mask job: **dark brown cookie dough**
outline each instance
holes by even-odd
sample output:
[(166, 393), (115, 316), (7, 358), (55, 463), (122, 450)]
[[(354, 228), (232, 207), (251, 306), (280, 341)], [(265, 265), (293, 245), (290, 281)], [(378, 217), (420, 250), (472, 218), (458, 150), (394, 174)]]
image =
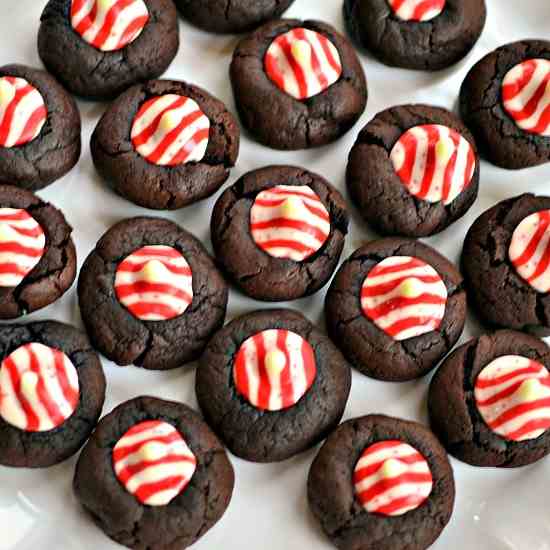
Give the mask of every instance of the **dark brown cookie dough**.
[[(214, 208), (211, 223), (211, 234), (216, 256), (223, 269), (244, 293), (258, 300), (273, 301), (290, 300), (312, 294), (325, 285), (336, 267), (342, 251), (348, 226), (348, 216), (344, 199), (339, 192), (321, 177), (304, 169), (286, 166), (270, 166), (247, 173), (220, 196)], [(252, 236), (250, 228), (251, 209), (258, 194), (276, 185), (308, 186), (317, 194), (331, 216), (331, 232), (323, 246), (313, 255), (300, 262), (271, 256), (257, 245)]]
[(193, 24), (207, 31), (218, 33), (237, 33), (249, 31), (270, 20), (280, 17), (295, 0), (175, 0), (176, 5), (184, 17)]
[(550, 138), (521, 130), (503, 107), (501, 89), (503, 80), (509, 70), (519, 63), (532, 58), (550, 59), (550, 42), (539, 40), (525, 40), (503, 46), (485, 56), (469, 71), (462, 85), (460, 93), (460, 111), (463, 119), (474, 135), (482, 155), (495, 165), (509, 169), (520, 169), (550, 162)]
[[(147, 369), (160, 370), (175, 368), (198, 358), (212, 333), (222, 325), (225, 317), (228, 294), (227, 286), (204, 247), (195, 237), (171, 221), (157, 218), (136, 217), (119, 222), (106, 232), (86, 260), (80, 273), (78, 284), (79, 303), (83, 320), (94, 346), (108, 358), (120, 365), (134, 364)], [(164, 245), (174, 247), (183, 254), (192, 271), (193, 300), (182, 315), (166, 321), (141, 321), (119, 302), (114, 289), (114, 281), (117, 267), (122, 260), (136, 250), (147, 245)]]
[[(328, 438), (319, 452), (311, 467), (308, 480), (308, 499), (311, 510), (334, 545), (341, 550), (425, 550), (438, 538), (450, 519), (454, 505), (455, 489), (453, 473), (445, 451), (434, 435), (425, 427), (416, 423), (380, 415), (370, 415), (347, 421), (338, 427)], [(369, 513), (361, 505), (356, 496), (352, 480), (356, 465), (365, 448), (383, 440), (399, 440), (412, 446), (424, 456), (428, 463), (433, 477), (433, 489), (427, 501), (419, 507), (400, 516), (392, 517)]]
[[(343, 414), (351, 386), (351, 372), (343, 357), (333, 344), (302, 315), (291, 310), (275, 309), (249, 313), (232, 321), (217, 333), (208, 344), (197, 371), (196, 386), (197, 398), (206, 420), (233, 453), (247, 460), (258, 462), (273, 462), (285, 460), (314, 446), (336, 427)], [(253, 406), (237, 391), (232, 373), (235, 359), (241, 345), (245, 340), (259, 332), (269, 329), (286, 329), (294, 332), (309, 342), (315, 354), (317, 373), (313, 384), (307, 392), (294, 406), (274, 412), (261, 410)]]
[(144, 0), (149, 12), (150, 17), (141, 34), (132, 42), (123, 48), (115, 51), (102, 51), (87, 43), (72, 27), (70, 18), (71, 0), (49, 0), (42, 14), (38, 37), (38, 52), (45, 66), (74, 94), (96, 100), (112, 99), (134, 84), (158, 77), (166, 70), (176, 54), (179, 46), (177, 12), (172, 0)]
[[(414, 379), (424, 375), (436, 366), (441, 359), (450, 351), (459, 338), (464, 328), (466, 312), (466, 296), (461, 275), (453, 264), (430, 247), (415, 240), (388, 238), (369, 243), (356, 251), (342, 266), (331, 283), (325, 302), (325, 317), (329, 334), (353, 366), (363, 373), (374, 378), (391, 381), (402, 381)], [(447, 288), (448, 296), (444, 317), (439, 329), (414, 338), (397, 341), (380, 329), (363, 312), (361, 305), (361, 288), (369, 272), (384, 259), (395, 255), (416, 257), (430, 265), (436, 270)]]
[(0, 417), (0, 464), (7, 466), (31, 468), (47, 467), (60, 463), (76, 453), (89, 437), (95, 427), (103, 406), (105, 394), (105, 379), (99, 358), (91, 346), (85, 334), (69, 325), (51, 321), (23, 324), (0, 325), (0, 361), (4, 359), (19, 347), (31, 343), (39, 343), (59, 350), (67, 355), (77, 370), (80, 393), (77, 408), (67, 420), (55, 429), (42, 432), (30, 432), (16, 428)]
[[(220, 520), (230, 503), (234, 485), (234, 472), (223, 447), (198, 414), (184, 404), (166, 401), (150, 397), (139, 397), (120, 405), (102, 419), (93, 435), (84, 448), (77, 463), (74, 480), (74, 490), (79, 501), (91, 515), (98, 526), (111, 538), (124, 546), (138, 550), (153, 550), (184, 549), (193, 544)], [(173, 425), (182, 435), (197, 461), (197, 467), (188, 485), (166, 506), (143, 506), (117, 479), (112, 463), (113, 447), (126, 431), (136, 424), (147, 420), (161, 420)]]
[(464, 242), (461, 262), (470, 301), (481, 319), (490, 326), (535, 331), (543, 335), (550, 334), (550, 296), (545, 293), (539, 293), (519, 276), (509, 258), (509, 249), (514, 231), (523, 219), (539, 210), (550, 209), (550, 197), (538, 197), (531, 194), (525, 194), (501, 202), (482, 214), (471, 227)]
[(25, 79), (41, 93), (47, 110), (47, 119), (39, 135), (31, 141), (23, 145), (14, 147), (0, 147), (0, 184), (13, 185), (24, 189), (37, 190), (47, 186), (64, 175), (72, 169), (79, 159), (81, 150), (81, 125), (80, 114), (74, 100), (51, 75), (44, 71), (21, 65), (13, 64), (0, 67), (0, 77), (11, 76)]
[[(243, 124), (259, 142), (276, 149), (293, 150), (319, 146), (334, 141), (350, 129), (365, 109), (367, 98), (367, 87), (362, 67), (351, 44), (330, 25), (316, 21), (282, 20), (265, 24), (239, 43), (234, 53), (230, 71), (231, 80), (238, 110)], [(341, 57), (343, 72), (339, 80), (322, 93), (302, 101), (296, 99), (278, 88), (266, 74), (264, 60), (268, 48), (276, 37), (295, 28), (306, 28), (326, 36), (336, 47)]]
[(361, 131), (350, 154), (347, 169), (347, 184), (350, 195), (365, 220), (382, 235), (398, 235), (410, 237), (424, 237), (440, 232), (465, 214), (477, 198), (479, 183), (480, 165), (477, 156), (475, 171), (470, 184), (447, 206), (442, 202), (432, 203), (415, 197), (407, 189), (396, 172), (390, 158), (390, 154), (395, 144), (404, 132), (415, 126), (427, 124), (436, 124), (443, 125), (455, 130), (465, 138), (476, 152), (475, 141), (465, 125), (451, 112), (445, 109), (426, 105), (405, 105), (390, 108), (379, 113)]
[(420, 70), (438, 70), (451, 66), (466, 56), (478, 40), (484, 27), (486, 18), (485, 0), (447, 0), (443, 12), (431, 20), (422, 22), (401, 20), (394, 13), (387, 0), (344, 0), (344, 17), (348, 30), (355, 40), (366, 48), (387, 65)]
[(56, 301), (70, 288), (76, 276), (76, 250), (71, 237), (72, 229), (61, 212), (52, 205), (43, 201), (37, 196), (28, 191), (5, 185), (0, 185), (0, 208), (7, 208), (24, 209), (39, 223), (45, 234), (46, 240), (45, 251), (39, 262), (17, 287), (0, 287), (0, 319), (7, 319), (16, 318), (44, 307)]
[(524, 441), (510, 441), (498, 435), (484, 421), (477, 407), (474, 394), (474, 388), (478, 374), (493, 360), (501, 356), (518, 355), (538, 361), (550, 370), (550, 348), (542, 341), (532, 336), (509, 330), (503, 330), (471, 340), (456, 350), (448, 357), (432, 379), (428, 401), (431, 425), (448, 452), (465, 462), (477, 466), (500, 467), (516, 467), (533, 463), (550, 453), (550, 432), (546, 431), (540, 438)]
[[(179, 81), (157, 80), (133, 87), (118, 98), (102, 116), (91, 138), (91, 150), (95, 166), (101, 175), (112, 184), (116, 192), (131, 201), (143, 207), (157, 209), (177, 209), (209, 196), (219, 189), (229, 176), (230, 168), (234, 166), (238, 155), (240, 134), (238, 124), (224, 104), (199, 87)], [(166, 94), (179, 94), (193, 99), (210, 120), (210, 135), (205, 157), (199, 162), (192, 162), (171, 166), (159, 166), (148, 161), (136, 151), (131, 139), (131, 131), (133, 120), (142, 104), (152, 97)]]

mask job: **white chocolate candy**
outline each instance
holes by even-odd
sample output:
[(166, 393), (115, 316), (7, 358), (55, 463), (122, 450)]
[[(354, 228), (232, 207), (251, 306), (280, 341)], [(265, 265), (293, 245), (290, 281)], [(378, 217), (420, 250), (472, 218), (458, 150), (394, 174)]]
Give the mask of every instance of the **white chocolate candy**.
[(312, 49), (311, 51), (311, 46), (307, 41), (303, 40), (296, 40), (291, 47), (291, 51), (293, 56), (297, 62), (301, 65), (305, 65), (309, 64), (311, 57)]
[(162, 116), (160, 122), (160, 128), (166, 132), (169, 132), (173, 130), (178, 126), (181, 121), (181, 118), (176, 110), (167, 110)]
[(533, 378), (523, 381), (517, 391), (519, 397), (521, 402), (527, 402), (534, 401), (540, 398), (546, 393), (543, 387), (538, 379)]
[(5, 79), (0, 79), (0, 107), (4, 107), (8, 105), (14, 98), (16, 93), (16, 89), (14, 85), (11, 84), (8, 80), (4, 78)]
[(32, 371), (26, 371), (21, 377), (21, 390), (22, 394), (26, 397), (31, 397), (35, 394), (39, 379), (37, 374)]
[(407, 471), (407, 466), (401, 461), (397, 459), (390, 458), (384, 462), (382, 466), (381, 473), (383, 478), (392, 478), (397, 477)]
[(158, 260), (154, 259), (147, 262), (144, 266), (141, 272), (143, 279), (147, 282), (152, 283), (156, 283), (168, 281), (170, 278), (170, 272), (162, 262)]
[(282, 213), (284, 217), (294, 218), (298, 216), (302, 211), (304, 207), (303, 201), (300, 197), (296, 196), (290, 196), (286, 198), (282, 206)]
[(265, 357), (265, 367), (270, 377), (275, 377), (279, 375), (284, 369), (286, 365), (286, 358), (285, 354), (280, 350), (276, 349), (268, 352)]
[(402, 297), (411, 298), (415, 298), (421, 296), (424, 291), (424, 285), (419, 279), (415, 278), (409, 278), (404, 281), (400, 286), (400, 293)]
[(151, 441), (142, 446), (140, 450), (140, 456), (146, 461), (151, 462), (160, 460), (166, 457), (169, 448), (165, 445), (156, 441)]
[(436, 155), (439, 160), (444, 163), (448, 162), (453, 154), (455, 149), (455, 145), (452, 139), (448, 137), (443, 137), (437, 142), (436, 147)]
[(100, 11), (105, 12), (109, 11), (114, 5), (115, 4), (117, 0), (97, 0), (97, 4)]
[(12, 228), (8, 223), (0, 223), (0, 242), (17, 242), (19, 237), (19, 233)]

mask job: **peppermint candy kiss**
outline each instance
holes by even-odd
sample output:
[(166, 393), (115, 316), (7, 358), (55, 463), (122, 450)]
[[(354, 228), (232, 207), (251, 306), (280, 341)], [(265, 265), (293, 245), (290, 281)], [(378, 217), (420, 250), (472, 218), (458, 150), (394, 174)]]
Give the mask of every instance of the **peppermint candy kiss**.
[(133, 122), (131, 133), (131, 138), (136, 151), (150, 163), (162, 166), (175, 166), (181, 164), (200, 161), (204, 158), (208, 146), (210, 129), (210, 120), (202, 111), (196, 102), (190, 98), (175, 94), (166, 94), (149, 99), (141, 106)]
[(254, 406), (262, 410), (279, 411), (295, 405), (308, 391), (314, 382), (317, 370), (314, 352), (310, 344), (298, 334), (283, 329), (269, 329), (261, 332), (245, 340), (238, 352), (234, 363), (233, 376), (237, 391)]
[(550, 210), (545, 210), (533, 214), (527, 217), (518, 225), (513, 234), (509, 250), (509, 257), (519, 275), (533, 288), (537, 291), (543, 293), (550, 291)]
[(39, 343), (29, 343), (18, 348), (3, 360), (0, 367), (0, 416), (8, 423), (22, 430), (32, 432), (42, 432), (51, 430), (63, 424), (76, 410), (79, 399), (79, 384), (77, 371), (71, 361), (63, 352)]
[(529, 59), (515, 66), (505, 75), (502, 85), (502, 96), (504, 108), (520, 129), (530, 133), (546, 136), (550, 136), (550, 60), (544, 59)]
[(497, 358), (486, 366), (477, 377), (474, 393), (477, 407), (486, 424), (497, 434), (508, 440), (515, 441), (524, 441), (537, 438), (550, 428), (550, 374), (544, 365), (522, 356), (509, 355)]
[(448, 294), (445, 284), (435, 269), (418, 258), (403, 256), (392, 256), (378, 263), (369, 273), (362, 284), (361, 303), (364, 315), (373, 321), (375, 325), (395, 340), (400, 341), (419, 336), (438, 329), (444, 317)]
[(296, 99), (301, 100), (310, 98), (324, 91), (340, 79), (342, 72), (341, 58), (337, 49), (329, 39), (320, 33), (303, 28), (297, 28), (278, 36), (269, 47), (265, 56), (265, 68), (267, 76), (282, 90)]
[(74, 30), (90, 45), (102, 51), (108, 52), (121, 49), (136, 39), (142, 32), (149, 19), (149, 13), (144, 0), (71, 0), (71, 24)]
[(475, 154), (472, 147), (468, 141), (453, 129), (440, 125), (431, 124), (413, 127), (406, 131), (395, 144), (390, 154), (390, 159), (399, 177), (404, 185), (413, 196), (431, 203), (443, 202), (446, 206), (450, 204), (470, 185), (475, 171), (476, 163)]
[(166, 421), (150, 420), (138, 423), (128, 430), (118, 441), (113, 449), (113, 468), (118, 479), (130, 494), (143, 504), (150, 506), (163, 506), (168, 504), (185, 489), (193, 476), (197, 465), (196, 458), (177, 429)]
[(330, 234), (331, 229), (330, 216), (326, 208), (316, 193), (309, 186), (289, 186), (281, 185), (263, 191), (258, 194), (251, 209), (251, 233), (256, 244), (271, 256), (278, 258), (302, 261), (313, 255), (324, 245)]
[(114, 288), (118, 299), (136, 318), (147, 321), (163, 321), (172, 319), (184, 313), (193, 300), (192, 273), (189, 265), (182, 254), (172, 246), (154, 245), (140, 248), (124, 259), (117, 267)]
[(0, 147), (8, 148), (25, 145), (37, 137), (40, 133), (47, 119), (47, 109), (42, 94), (25, 79), (7, 76), (0, 78)]
[(446, 0), (388, 0), (389, 3), (395, 15), (400, 19), (404, 21), (420, 21), (418, 22), (428, 21), (436, 17), (441, 14), (446, 4)]
[(390, 516), (399, 516), (417, 508), (427, 500), (433, 489), (433, 478), (427, 461), (418, 451), (408, 444), (397, 440), (389, 440), (373, 444), (365, 449), (355, 468), (353, 481), (356, 495), (361, 504), (367, 512)]

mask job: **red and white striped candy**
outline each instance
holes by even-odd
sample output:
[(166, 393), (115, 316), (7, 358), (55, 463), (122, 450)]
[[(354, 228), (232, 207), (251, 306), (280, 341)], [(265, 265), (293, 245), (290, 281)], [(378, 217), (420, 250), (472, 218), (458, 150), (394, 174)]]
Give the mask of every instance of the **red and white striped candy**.
[(390, 154), (390, 158), (396, 172), (404, 185), (413, 196), (431, 203), (443, 202), (446, 206), (453, 202), (471, 183), (476, 164), (475, 154), (471, 145), (464, 137), (451, 128), (442, 125), (428, 124), (414, 127), (406, 131), (395, 144)]
[(433, 479), (430, 468), (425, 458), (413, 446), (398, 440), (388, 440), (376, 443), (366, 448), (359, 459), (354, 472), (354, 485), (357, 498), (367, 512), (391, 516), (399, 516), (418, 508), (427, 500), (433, 489)]
[(337, 49), (329, 39), (320, 33), (303, 28), (297, 28), (280, 35), (270, 45), (265, 56), (265, 69), (268, 76), (280, 89), (298, 100), (308, 99), (324, 91), (339, 80), (342, 74), (342, 65), (340, 55)]
[(550, 136), (550, 60), (544, 59), (529, 59), (513, 67), (504, 77), (502, 87), (502, 96), (504, 108), (520, 129), (530, 133), (546, 136)]
[(173, 166), (185, 163), (198, 162), (204, 158), (208, 146), (210, 129), (210, 120), (202, 111), (197, 103), (190, 98), (175, 94), (166, 94), (149, 99), (141, 106), (133, 122), (131, 133), (132, 142), (137, 152), (153, 164), (164, 166)]
[(26, 144), (36, 138), (40, 133), (47, 119), (47, 109), (42, 94), (25, 79), (8, 76), (0, 77), (0, 147), (9, 148)]
[(116, 271), (114, 288), (118, 299), (136, 318), (147, 321), (163, 321), (172, 319), (184, 313), (193, 300), (192, 274), (191, 269), (184, 256), (173, 247), (160, 245), (144, 246), (135, 251), (121, 262)]
[(428, 21), (440, 15), (444, 9), (446, 4), (446, 0), (388, 0), (394, 14), (400, 19), (404, 21)]
[(195, 472), (197, 463), (195, 456), (174, 426), (164, 421), (150, 420), (138, 423), (128, 430), (118, 441), (113, 449), (113, 468), (118, 479), (130, 494), (143, 504), (150, 506), (163, 506), (168, 504), (186, 488)]
[(292, 407), (303, 397), (313, 384), (317, 371), (314, 352), (310, 344), (298, 334), (287, 330), (271, 329), (258, 333), (244, 341), (237, 354), (234, 365), (233, 374), (235, 384), (239, 393), (245, 397), (251, 404), (261, 410), (278, 411)]
[(395, 340), (400, 341), (416, 337), (438, 329), (444, 317), (448, 295), (445, 283), (434, 268), (420, 259), (406, 256), (393, 256), (380, 261), (369, 273), (362, 284), (361, 303), (364, 315), (373, 321), (375, 325)]
[(69, 358), (62, 351), (37, 343), (29, 343), (18, 348), (2, 360), (0, 368), (0, 416), (8, 423), (22, 430), (30, 432), (42, 432), (51, 430), (63, 424), (76, 410), (79, 399), (79, 382), (76, 369)]
[(279, 185), (263, 191), (258, 194), (251, 209), (251, 233), (256, 244), (269, 255), (277, 258), (294, 260), (298, 262), (306, 259), (313, 255), (324, 245), (330, 234), (331, 226), (329, 213), (317, 194), (309, 186), (293, 186)]
[(550, 291), (550, 210), (542, 210), (527, 217), (518, 225), (513, 234), (509, 250), (509, 256), (518, 274), (538, 292), (545, 293)]
[(122, 49), (137, 38), (141, 34), (149, 19), (149, 13), (144, 0), (71, 0), (71, 24), (74, 30), (88, 43), (97, 49), (108, 52)]
[(520, 356), (510, 355), (500, 357), (488, 364), (480, 373), (475, 384), (475, 398), (477, 407), (486, 424), (497, 434), (508, 440), (515, 441), (523, 441), (537, 438), (550, 428), (550, 374), (545, 366), (536, 361)]
[(17, 287), (40, 261), (45, 251), (46, 238), (43, 229), (38, 223), (25, 209), (0, 208), (0, 287)]

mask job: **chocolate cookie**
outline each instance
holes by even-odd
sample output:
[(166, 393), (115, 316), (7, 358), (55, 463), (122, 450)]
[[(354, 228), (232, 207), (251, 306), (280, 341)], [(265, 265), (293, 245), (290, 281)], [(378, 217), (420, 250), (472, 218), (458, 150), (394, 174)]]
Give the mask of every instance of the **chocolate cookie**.
[(124, 546), (138, 550), (183, 549), (193, 544), (218, 522), (229, 505), (234, 485), (234, 472), (223, 447), (198, 414), (185, 405), (149, 397), (139, 397), (120, 405), (103, 418), (79, 457), (74, 478), (74, 490), (78, 499), (100, 528), (111, 538)]
[(519, 169), (550, 162), (550, 121), (544, 109), (550, 100), (550, 89), (547, 85), (550, 78), (550, 41), (524, 40), (503, 46), (485, 56), (470, 70), (462, 85), (460, 93), (460, 109), (462, 117), (474, 135), (482, 154), (495, 165), (509, 169)]
[(429, 395), (429, 410), (432, 427), (448, 451), (459, 459), (475, 466), (512, 467), (527, 465), (540, 459), (550, 453), (550, 415), (548, 407), (550, 400), (550, 348), (538, 338), (514, 331), (505, 330), (470, 340), (452, 353), (445, 361), (432, 380)]
[(160, 370), (175, 368), (198, 358), (211, 335), (223, 324), (228, 296), (227, 286), (202, 244), (193, 236), (171, 221), (155, 218), (137, 217), (119, 222), (106, 232), (86, 260), (80, 273), (78, 285), (79, 303), (83, 321), (96, 348), (108, 358), (120, 365), (134, 364), (147, 369)]
[(428, 70), (439, 70), (455, 64), (467, 55), (480, 37), (486, 21), (486, 6), (484, 0), (429, 0), (421, 2), (413, 0), (344, 0), (344, 18), (350, 33), (357, 41), (387, 65), (411, 69)]
[(196, 381), (197, 398), (206, 420), (234, 454), (247, 460), (258, 462), (272, 462), (285, 460), (312, 447), (327, 436), (338, 424), (343, 414), (351, 386), (351, 372), (343, 357), (326, 336), (319, 331), (301, 314), (290, 310), (276, 309), (250, 313), (233, 320), (216, 334), (209, 343), (200, 361)]
[(280, 17), (295, 0), (233, 0), (229, 2), (225, 0), (175, 0), (176, 5), (185, 18), (195, 25), (207, 31), (218, 33), (238, 33), (252, 30), (270, 20)]
[(336, 267), (343, 248), (348, 225), (348, 216), (344, 199), (340, 193), (321, 177), (304, 169), (286, 166), (271, 166), (247, 173), (220, 196), (214, 208), (211, 223), (212, 241), (218, 260), (229, 277), (248, 295), (256, 299), (268, 301), (290, 300), (312, 294), (326, 284)]
[(166, 70), (176, 54), (179, 46), (177, 12), (172, 0), (128, 0), (123, 9), (113, 8), (116, 0), (49, 0), (42, 14), (38, 37), (38, 52), (45, 66), (73, 93), (90, 99), (103, 100), (113, 98), (134, 84), (158, 77)]
[(399, 235), (413, 237), (429, 236), (441, 231), (465, 214), (477, 198), (479, 182), (480, 165), (473, 137), (461, 121), (449, 110), (425, 105), (403, 105), (384, 110), (375, 116), (360, 133), (350, 154), (347, 169), (347, 184), (350, 195), (365, 220), (379, 232), (385, 235)]
[(103, 406), (105, 394), (105, 379), (101, 364), (84, 333), (68, 325), (52, 321), (25, 324), (0, 325), (0, 464), (6, 466), (32, 468), (48, 467), (60, 463), (76, 453), (89, 437), (95, 427)]
[(106, 111), (99, 122), (91, 138), (91, 150), (95, 166), (101, 175), (112, 184), (117, 193), (138, 205), (154, 209), (177, 209), (209, 196), (219, 189), (229, 176), (229, 170), (235, 163), (238, 155), (240, 131), (237, 123), (224, 104), (199, 87), (179, 81), (159, 80), (135, 86), (120, 96)]
[(71, 236), (72, 230), (61, 212), (29, 191), (6, 185), (0, 185), (0, 251), (2, 258), (0, 265), (0, 319), (9, 319), (16, 318), (44, 307), (56, 301), (71, 287), (76, 275), (76, 251)]
[(548, 267), (548, 239), (550, 235), (550, 197), (538, 197), (531, 194), (524, 194), (499, 203), (480, 216), (471, 227), (466, 237), (462, 254), (462, 269), (468, 289), (468, 296), (481, 319), (491, 326), (535, 331), (542, 335), (550, 335), (550, 275)]
[(74, 100), (51, 75), (44, 71), (21, 65), (13, 64), (0, 67), (0, 159), (0, 184), (14, 185), (23, 189), (36, 190), (45, 187), (69, 172), (78, 161), (81, 150), (81, 125), (80, 114)]
[(454, 505), (455, 491), (453, 472), (445, 451), (434, 435), (425, 427), (416, 423), (380, 415), (371, 415), (346, 421), (328, 437), (311, 466), (308, 482), (308, 499), (311, 510), (334, 545), (341, 550), (425, 550), (438, 538), (450, 519)]
[(352, 364), (362, 373), (381, 380), (402, 381), (418, 378), (433, 369), (452, 348), (461, 335), (465, 323), (466, 301), (462, 277), (452, 263), (428, 246), (414, 240), (389, 238), (371, 242), (358, 249), (342, 266), (331, 283), (325, 302), (325, 316), (329, 335)]
[(243, 124), (259, 142), (276, 149), (293, 150), (314, 147), (332, 142), (349, 130), (364, 111), (367, 99), (367, 87), (362, 67), (351, 44), (330, 25), (316, 21), (282, 20), (265, 24), (239, 43), (234, 53), (230, 71), (231, 80), (238, 110)]

